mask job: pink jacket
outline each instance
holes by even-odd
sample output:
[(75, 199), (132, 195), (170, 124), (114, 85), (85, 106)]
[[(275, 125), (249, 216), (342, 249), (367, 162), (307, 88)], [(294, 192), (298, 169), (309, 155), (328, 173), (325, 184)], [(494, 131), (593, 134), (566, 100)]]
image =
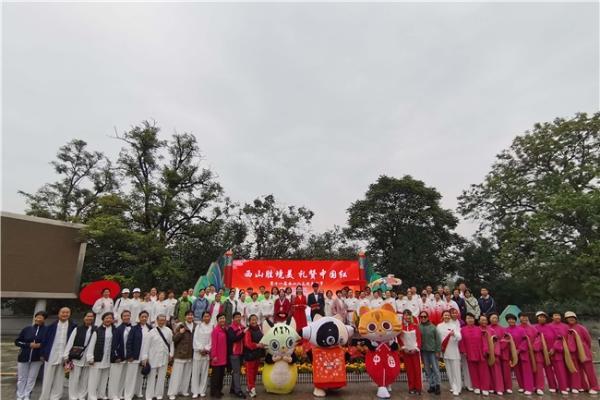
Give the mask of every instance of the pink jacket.
[(515, 346), (519, 355), (519, 361), (529, 363), (529, 352), (527, 339), (526, 332), (523, 327), (514, 325), (516, 326), (510, 326), (506, 328), (506, 332), (512, 335)]
[(495, 335), (497, 339), (495, 342), (495, 346), (499, 349), (500, 353), (496, 352), (496, 354), (499, 354), (501, 360), (508, 361), (511, 359), (510, 352), (510, 344), (508, 340), (504, 337), (505, 333), (505, 328), (499, 325), (489, 325), (495, 331)]
[(563, 341), (562, 339), (567, 337), (569, 328), (565, 323), (559, 322), (557, 323), (553, 322), (549, 324), (551, 328), (554, 333), (554, 339), (552, 347), (555, 352), (555, 356), (562, 357), (563, 353)]
[(464, 326), (461, 331), (462, 340), (459, 342), (459, 346), (462, 352), (466, 354), (467, 361), (485, 361), (485, 355), (488, 351), (488, 348), (483, 331), (477, 326), (471, 325), (473, 326)]
[(210, 352), (211, 364), (213, 366), (223, 366), (227, 365), (227, 333), (224, 329), (217, 325), (213, 330), (211, 334), (211, 348)]
[(586, 361), (593, 361), (593, 356), (591, 350), (591, 337), (588, 330), (581, 324), (577, 323), (572, 327), (579, 335), (583, 344), (585, 352), (586, 357)]

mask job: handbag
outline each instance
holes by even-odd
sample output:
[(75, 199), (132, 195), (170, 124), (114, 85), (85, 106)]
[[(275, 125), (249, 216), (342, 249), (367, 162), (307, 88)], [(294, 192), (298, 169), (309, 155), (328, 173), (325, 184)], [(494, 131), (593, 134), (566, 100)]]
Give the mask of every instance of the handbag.
[(81, 360), (86, 349), (89, 344), (92, 335), (94, 331), (92, 327), (92, 332), (90, 335), (90, 337), (87, 342), (84, 346), (74, 346), (70, 349), (69, 354), (68, 356), (69, 360)]
[(146, 376), (150, 373), (151, 369), (151, 366), (149, 362), (146, 362), (144, 366), (143, 366), (141, 370), (141, 374), (144, 376)]

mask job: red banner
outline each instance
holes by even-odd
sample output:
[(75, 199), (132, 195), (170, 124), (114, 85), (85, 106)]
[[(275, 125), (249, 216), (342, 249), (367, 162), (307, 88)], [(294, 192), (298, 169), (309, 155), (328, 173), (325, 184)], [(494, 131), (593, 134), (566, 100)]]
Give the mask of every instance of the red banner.
[(256, 291), (260, 286), (264, 286), (268, 290), (274, 286), (279, 288), (286, 287), (292, 287), (294, 294), (296, 286), (302, 285), (306, 294), (312, 292), (312, 283), (317, 282), (323, 291), (330, 290), (335, 291), (347, 286), (355, 290), (359, 289), (360, 283), (360, 270), (358, 260), (319, 260), (315, 261), (295, 260), (234, 260), (232, 266), (231, 287), (245, 289), (251, 286)]

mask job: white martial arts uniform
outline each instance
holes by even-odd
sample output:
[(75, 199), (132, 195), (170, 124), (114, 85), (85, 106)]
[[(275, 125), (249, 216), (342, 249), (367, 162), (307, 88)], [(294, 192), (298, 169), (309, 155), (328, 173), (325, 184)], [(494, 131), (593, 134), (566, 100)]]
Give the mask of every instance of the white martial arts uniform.
[(102, 323), (102, 315), (108, 312), (113, 312), (114, 304), (112, 298), (106, 298), (102, 297), (96, 301), (92, 307), (92, 311), (96, 314), (95, 322), (95, 326), (100, 326)]
[(115, 301), (114, 306), (114, 317), (116, 322), (115, 325), (116, 326), (120, 325), (121, 321), (121, 313), (125, 311), (130, 311), (133, 317), (132, 309), (133, 301), (131, 298), (123, 298), (121, 297)]
[(68, 339), (68, 333), (69, 321), (59, 321), (57, 324), (56, 332), (49, 358), (44, 364), (44, 373), (40, 400), (57, 400), (61, 398), (63, 394), (64, 379), (63, 358), (65, 349)]
[[(146, 394), (146, 400), (152, 400), (154, 397), (159, 398), (163, 398), (167, 367), (169, 362), (169, 358), (174, 356), (174, 348), (172, 338), (172, 333), (171, 329), (165, 326), (161, 328), (157, 326), (148, 333), (144, 339), (142, 347), (142, 354), (141, 359), (150, 363), (151, 369), (147, 377)], [(163, 333), (164, 341), (158, 331)]]
[(107, 398), (107, 387), (110, 370), (111, 346), (115, 328), (110, 326), (105, 328), (105, 335), (102, 359), (100, 360), (95, 360), (94, 355), (94, 351), (97, 340), (98, 331), (94, 332), (86, 351), (86, 356), (88, 364), (90, 364), (88, 383), (88, 400), (94, 400)]
[(384, 300), (380, 297), (376, 298), (374, 297), (370, 302), (369, 304), (370, 308), (379, 308), (384, 304)]
[[(204, 397), (206, 394), (208, 379), (208, 373), (210, 361), (211, 334), (214, 327), (210, 322), (207, 324), (203, 322), (198, 324), (194, 333), (193, 342), (193, 346), (194, 352), (192, 370), (191, 389), (193, 395), (199, 395)], [(202, 355), (199, 351), (206, 351), (208, 354)]]
[(348, 297), (343, 300), (346, 306), (347, 310), (346, 321), (349, 325), (354, 326), (355, 326), (354, 319), (354, 313), (359, 311), (358, 310), (358, 299), (354, 297), (350, 298)]
[[(81, 358), (72, 360), (73, 368), (69, 374), (68, 386), (69, 400), (83, 400), (86, 398), (88, 389), (89, 369), (89, 365), (86, 358), (86, 352), (84, 351)], [(67, 359), (74, 344), (76, 335), (78, 331), (85, 328), (84, 326), (79, 326), (72, 331), (65, 349), (63, 357)], [(93, 328), (91, 326), (86, 328), (86, 333), (83, 346), (87, 349), (91, 340)]]
[(249, 320), (249, 316), (255, 314), (258, 318), (260, 322), (261, 320), (261, 311), (260, 302), (256, 301), (251, 301), (253, 302), (246, 303), (246, 318), (248, 322)]
[(450, 333), (452, 331), (454, 331), (454, 336), (449, 338), (447, 344), (445, 351), (442, 353), (451, 390), (455, 395), (460, 393), (462, 389), (461, 366), (461, 357), (459, 349), (459, 342), (461, 339), (461, 330), (456, 328), (456, 324), (452, 322), (447, 323), (443, 322), (436, 327), (441, 342), (443, 342)]
[(259, 302), (260, 312), (260, 317), (261, 327), (263, 322), (267, 319), (271, 320), (272, 322), (274, 310), (274, 302), (273, 300), (270, 296), (269, 299), (264, 299)]

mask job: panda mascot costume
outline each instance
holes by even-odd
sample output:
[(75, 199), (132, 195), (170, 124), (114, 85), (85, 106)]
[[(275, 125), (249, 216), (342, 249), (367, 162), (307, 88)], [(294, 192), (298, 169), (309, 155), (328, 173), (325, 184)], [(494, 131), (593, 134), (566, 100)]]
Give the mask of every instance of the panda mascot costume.
[(317, 314), (311, 323), (302, 329), (302, 336), (311, 344), (313, 379), (314, 388), (313, 395), (316, 397), (326, 397), (326, 390), (340, 389), (346, 385), (346, 353), (341, 346), (347, 345), (355, 330), (350, 326), (345, 324), (340, 316), (328, 317), (323, 317)]

